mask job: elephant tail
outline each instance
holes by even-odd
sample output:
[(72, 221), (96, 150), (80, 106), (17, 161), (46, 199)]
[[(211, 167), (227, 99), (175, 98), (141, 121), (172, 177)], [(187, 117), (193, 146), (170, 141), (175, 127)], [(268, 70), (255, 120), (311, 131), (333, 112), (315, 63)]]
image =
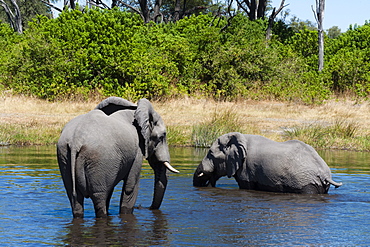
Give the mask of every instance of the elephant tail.
[(334, 188), (337, 188), (343, 185), (341, 184), (343, 183), (338, 183), (334, 181), (331, 179), (326, 179), (327, 182), (334, 186), (336, 187)]
[(77, 152), (75, 148), (71, 147), (68, 148), (70, 148), (71, 156), (71, 171), (72, 189), (72, 202), (74, 206), (77, 199), (76, 184), (76, 166)]

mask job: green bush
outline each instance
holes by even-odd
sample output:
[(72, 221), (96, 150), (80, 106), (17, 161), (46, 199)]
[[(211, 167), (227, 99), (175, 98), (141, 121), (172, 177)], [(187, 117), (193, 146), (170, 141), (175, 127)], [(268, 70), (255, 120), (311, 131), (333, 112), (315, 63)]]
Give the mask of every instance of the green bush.
[(327, 49), (328, 62), (326, 67), (326, 71), (330, 76), (330, 81), (332, 85), (332, 90), (339, 93), (351, 92), (359, 97), (368, 97), (370, 93), (370, 59), (369, 61), (370, 53), (370, 25), (366, 24), (355, 29), (351, 29), (331, 42)]
[(160, 24), (150, 23), (145, 25), (139, 15), (119, 10), (84, 9), (84, 13), (77, 10), (65, 10), (54, 20), (40, 15), (30, 23), (22, 35), (14, 34), (6, 24), (0, 24), (0, 45), (5, 48), (0, 51), (0, 89), (11, 89), (17, 93), (27, 94), (50, 100), (62, 98), (87, 98), (95, 94), (99, 96), (117, 95), (134, 101), (140, 98), (158, 99), (175, 97), (184, 95), (213, 97), (217, 100), (234, 100), (239, 98), (279, 100), (301, 102), (309, 104), (322, 102), (334, 93), (351, 92), (358, 97), (367, 97), (370, 92), (369, 44), (370, 26), (366, 25), (346, 32), (335, 39), (325, 39), (325, 69), (322, 73), (317, 73), (317, 33), (307, 29), (295, 34), (288, 28), (280, 25), (278, 34), (269, 41), (265, 41), (266, 20), (251, 21), (239, 13), (229, 24), (224, 17), (215, 17), (210, 14), (187, 17), (174, 23)]

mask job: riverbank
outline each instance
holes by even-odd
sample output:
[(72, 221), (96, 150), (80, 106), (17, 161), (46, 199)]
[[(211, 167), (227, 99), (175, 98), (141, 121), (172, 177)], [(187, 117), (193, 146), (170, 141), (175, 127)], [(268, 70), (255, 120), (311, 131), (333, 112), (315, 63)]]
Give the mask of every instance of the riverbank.
[[(156, 110), (162, 117), (168, 129), (168, 141), (170, 145), (185, 146), (191, 146), (195, 145), (194, 132), (196, 126), (206, 126), (206, 128), (218, 128), (215, 119), (223, 118), (222, 126), (229, 125), (241, 132), (246, 133), (262, 135), (277, 141), (284, 141), (290, 139), (299, 139), (317, 148), (330, 149), (341, 149), (363, 151), (370, 151), (370, 104), (366, 102), (359, 104), (346, 100), (331, 100), (321, 105), (312, 106), (290, 103), (270, 101), (254, 101), (220, 102), (203, 99), (187, 98), (162, 102), (152, 102)], [(51, 102), (29, 97), (8, 95), (4, 94), (0, 99), (0, 145), (46, 145), (55, 144), (64, 125), (75, 116), (88, 112), (96, 106), (99, 101), (83, 102)]]

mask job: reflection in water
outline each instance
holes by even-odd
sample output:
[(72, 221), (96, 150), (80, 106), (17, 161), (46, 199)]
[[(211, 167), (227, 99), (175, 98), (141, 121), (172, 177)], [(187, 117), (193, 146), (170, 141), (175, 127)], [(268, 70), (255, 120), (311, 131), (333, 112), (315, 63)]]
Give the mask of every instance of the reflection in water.
[(95, 219), (92, 225), (90, 221), (82, 219), (74, 219), (71, 223), (67, 225), (67, 232), (66, 236), (63, 240), (64, 245), (79, 246), (109, 246), (113, 245), (126, 246), (149, 245), (167, 245), (167, 220), (160, 210), (155, 210), (153, 211), (149, 211), (144, 224), (140, 223), (135, 215), (122, 215), (118, 217), (110, 217), (103, 219)]
[(326, 195), (308, 195), (286, 194), (240, 190), (227, 190), (216, 188), (198, 188), (204, 195), (204, 201), (210, 204), (210, 208), (215, 208), (218, 206), (222, 210), (209, 213), (222, 216), (222, 218), (231, 219), (230, 222), (226, 222), (220, 221), (222, 227), (214, 227), (218, 235), (227, 237), (229, 242), (239, 245), (244, 245), (260, 243), (273, 244), (290, 243), (289, 238), (295, 237), (297, 245), (306, 243), (301, 239), (309, 239), (312, 243), (316, 243), (314, 239), (319, 238), (323, 231), (321, 227), (325, 227), (327, 224), (323, 218), (328, 213), (325, 204), (330, 202), (330, 196)]
[(335, 150), (321, 150), (318, 152), (326, 162), (331, 168), (335, 168), (333, 172), (339, 172), (351, 174), (356, 173), (358, 174), (363, 173), (370, 174), (370, 152), (355, 152)]
[(55, 153), (55, 147), (32, 147), (22, 148), (0, 148), (0, 243), (6, 246), (17, 246), (27, 244), (38, 246), (44, 245), (55, 246), (141, 246), (219, 246), (312, 245), (337, 246), (370, 245), (370, 170), (369, 165), (370, 153), (360, 153), (337, 151), (321, 151), (320, 153), (332, 169), (334, 179), (343, 182), (343, 186), (337, 189), (331, 188), (328, 195), (299, 195), (240, 190), (234, 179), (221, 178), (216, 188), (193, 188), (192, 177), (194, 170), (206, 153), (208, 149), (178, 148), (171, 148), (171, 163), (176, 169), (180, 170), (181, 174), (169, 174), (169, 181), (165, 197), (160, 210), (152, 211), (147, 208), (151, 202), (153, 191), (153, 173), (149, 165), (144, 164), (141, 178), (138, 199), (134, 215), (118, 216), (121, 185), (118, 185), (113, 195), (110, 210), (111, 216), (106, 219), (95, 219), (93, 206), (89, 199), (85, 202), (85, 219), (73, 221), (70, 207), (58, 169)]

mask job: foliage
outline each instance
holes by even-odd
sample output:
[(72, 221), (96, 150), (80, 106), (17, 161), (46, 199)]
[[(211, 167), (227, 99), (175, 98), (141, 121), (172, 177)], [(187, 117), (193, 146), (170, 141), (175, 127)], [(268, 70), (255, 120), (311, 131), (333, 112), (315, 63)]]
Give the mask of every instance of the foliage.
[(30, 122), (26, 123), (16, 123), (18, 124), (10, 123), (0, 123), (0, 145), (6, 145), (10, 144), (23, 146), (24, 145), (48, 145), (55, 144), (58, 140), (61, 130), (55, 126), (47, 126), (43, 123), (35, 122)]
[(349, 91), (358, 96), (363, 97), (367, 97), (370, 93), (370, 59), (369, 61), (370, 53), (370, 24), (365, 25), (355, 29), (351, 29), (341, 35), (332, 41), (327, 51), (328, 60), (328, 65), (326, 71), (330, 77), (332, 85), (332, 89), (337, 92), (341, 93)]
[(227, 133), (232, 132), (242, 132), (242, 127), (243, 125), (238, 115), (230, 109), (223, 111), (219, 112), (215, 112), (212, 114), (210, 119), (203, 122), (197, 125), (193, 125), (192, 140), (194, 147), (210, 147), (215, 140), (220, 136)]
[(354, 142), (358, 142), (357, 138), (356, 136), (359, 124), (349, 119), (343, 118), (338, 118), (332, 123), (327, 123), (317, 122), (295, 127), (284, 131), (287, 139), (298, 139), (306, 143), (315, 147), (323, 148), (328, 147), (340, 148), (349, 146), (348, 143), (350, 141)]
[(211, 14), (202, 14), (183, 18), (175, 23), (159, 24), (145, 24), (138, 15), (115, 8), (111, 10), (92, 9), (78, 10), (65, 10), (55, 19), (50, 19), (44, 16), (37, 16), (22, 35), (15, 35), (5, 24), (0, 24), (0, 42), (6, 49), (0, 50), (0, 89), (11, 89), (17, 93), (27, 94), (50, 100), (65, 98), (88, 98), (94, 95), (104, 96), (117, 95), (134, 101), (140, 98), (158, 99), (175, 97), (187, 95), (212, 97), (218, 100), (235, 100), (239, 98), (268, 99), (301, 102), (309, 104), (322, 102), (334, 93), (350, 92), (357, 97), (367, 97), (370, 92), (369, 46), (370, 26), (366, 25), (350, 30), (334, 39), (326, 37), (325, 68), (322, 73), (317, 73), (317, 32), (305, 28), (297, 32), (280, 21), (274, 27), (274, 35), (270, 41), (265, 40), (267, 20), (250, 21), (248, 17), (238, 14), (230, 21), (223, 17), (216, 17)]
[(313, 31), (317, 30), (316, 25), (309, 20), (306, 20), (304, 21), (295, 16), (294, 16), (290, 19), (289, 24), (290, 28), (296, 33), (301, 32), (299, 31), (304, 30), (306, 29), (312, 31)]
[(332, 39), (334, 39), (340, 36), (341, 32), (341, 30), (338, 26), (334, 26), (332, 27), (327, 30), (328, 32), (328, 37)]

